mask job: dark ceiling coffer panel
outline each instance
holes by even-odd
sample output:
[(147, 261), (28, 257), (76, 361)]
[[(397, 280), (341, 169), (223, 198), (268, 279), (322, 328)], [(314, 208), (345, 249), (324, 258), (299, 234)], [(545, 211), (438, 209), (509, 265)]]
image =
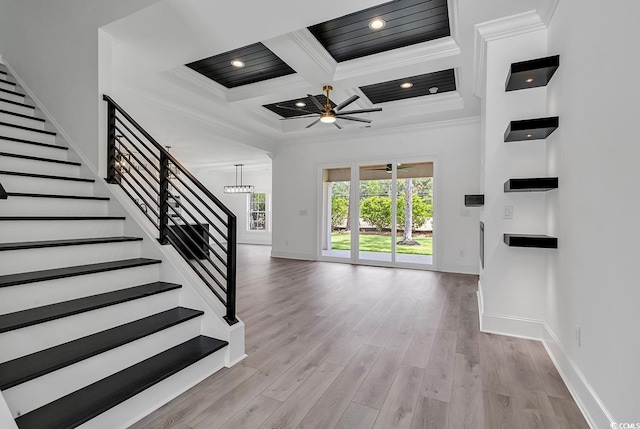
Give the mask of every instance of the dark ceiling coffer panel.
[[(424, 74), (360, 87), (361, 91), (366, 95), (373, 104), (381, 103), (448, 92), (456, 90), (455, 74), (453, 69), (449, 69), (432, 73)], [(401, 85), (409, 83), (412, 85), (404, 89)]]
[[(260, 42), (240, 48), (197, 61), (185, 65), (227, 88), (232, 88), (288, 75), (296, 72), (264, 45)], [(243, 68), (232, 65), (232, 61), (240, 61), (244, 64)]]
[[(310, 31), (333, 57), (336, 61), (341, 62), (448, 36), (450, 33), (447, 0), (396, 0), (309, 27)], [(374, 31), (369, 25), (376, 18), (384, 20), (383, 28)]]
[[(307, 115), (311, 113), (320, 113), (322, 112), (305, 96), (295, 99), (263, 105), (265, 108), (279, 115), (284, 118), (289, 118)], [(326, 104), (326, 96), (322, 94), (318, 95), (314, 96), (322, 105)], [(332, 101), (330, 101), (331, 106), (335, 108), (336, 104)], [(304, 103), (304, 106), (295, 105), (297, 103)]]

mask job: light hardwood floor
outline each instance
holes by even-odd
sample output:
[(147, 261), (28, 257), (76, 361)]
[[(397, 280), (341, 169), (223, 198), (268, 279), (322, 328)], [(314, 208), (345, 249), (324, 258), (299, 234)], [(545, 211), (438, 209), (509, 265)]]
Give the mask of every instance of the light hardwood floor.
[(238, 253), (238, 313), (246, 325), (246, 359), (235, 367), (222, 370), (137, 423), (131, 428), (222, 429), (333, 429), (427, 429), (499, 429), (556, 429), (589, 428), (540, 342), (479, 333), (476, 293), (477, 276), (433, 272), (275, 259), (269, 258), (270, 246), (240, 246)]

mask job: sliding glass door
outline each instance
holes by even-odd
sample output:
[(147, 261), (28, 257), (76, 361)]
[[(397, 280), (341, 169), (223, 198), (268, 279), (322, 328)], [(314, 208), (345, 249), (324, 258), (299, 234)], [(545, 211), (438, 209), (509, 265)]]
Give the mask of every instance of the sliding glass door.
[(322, 170), (323, 191), (322, 195), (321, 256), (326, 259), (348, 260), (354, 263), (399, 266), (431, 266), (433, 262), (433, 178), (434, 162), (387, 162), (355, 164), (351, 167), (327, 168)]

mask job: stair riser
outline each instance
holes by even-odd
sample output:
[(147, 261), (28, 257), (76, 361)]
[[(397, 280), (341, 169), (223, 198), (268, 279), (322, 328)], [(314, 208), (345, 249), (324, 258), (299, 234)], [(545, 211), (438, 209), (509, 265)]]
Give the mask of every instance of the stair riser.
[(0, 174), (0, 181), (7, 192), (36, 193), (65, 195), (88, 196), (93, 196), (93, 182), (84, 182), (64, 180), (6, 175)]
[(39, 161), (5, 156), (0, 155), (0, 170), (15, 171), (24, 173), (41, 174), (70, 177), (79, 177), (80, 167), (76, 165), (71, 165), (59, 163)]
[(0, 112), (0, 122), (2, 122), (39, 129), (44, 129), (44, 122), (38, 120), (26, 118), (5, 113)]
[(25, 143), (15, 142), (0, 139), (0, 151), (25, 155), (40, 157), (58, 160), (67, 160), (67, 150), (63, 150), (35, 145)]
[(95, 220), (67, 221), (47, 220), (45, 221), (0, 221), (0, 242), (8, 243), (12, 242), (49, 240), (119, 236), (123, 235), (123, 220)]
[(0, 109), (9, 111), (21, 114), (32, 116), (34, 113), (34, 109), (29, 107), (19, 106), (16, 105), (12, 103), (8, 103), (3, 101), (2, 99), (2, 95), (0, 95)]
[(160, 280), (158, 264), (97, 273), (18, 285), (0, 288), (0, 314), (4, 314), (89, 296), (124, 289), (136, 285), (151, 283)]
[(4, 251), (0, 252), (0, 274), (13, 274), (23, 272), (36, 271), (66, 267), (76, 265), (81, 265), (113, 261), (123, 259), (131, 259), (140, 257), (141, 241), (127, 242), (73, 246), (57, 247)]
[(12, 94), (5, 92), (0, 92), (0, 98), (7, 100), (22, 103), (26, 102), (25, 101), (25, 97)]
[(21, 139), (43, 143), (51, 144), (55, 144), (55, 135), (41, 133), (39, 132), (22, 129), (3, 125), (0, 125), (0, 135)]
[(104, 429), (125, 428), (130, 426), (157, 409), (161, 405), (170, 401), (224, 367), (225, 350), (220, 350), (188, 367), (157, 384), (145, 390), (132, 398), (101, 414), (84, 424), (75, 429)]
[[(3, 89), (12, 91), (16, 91), (16, 85), (10, 84), (8, 84), (4, 82), (0, 82), (0, 89)], [(4, 80), (5, 75), (0, 74), (0, 79)]]
[(51, 373), (6, 390), (2, 392), (14, 417), (26, 413), (106, 377), (182, 343), (188, 339), (199, 336), (201, 322), (200, 318), (196, 318), (154, 334)]
[(149, 316), (176, 307), (179, 303), (179, 289), (87, 312), (56, 320), (6, 332), (0, 334), (0, 344), (7, 345), (0, 348), (0, 362), (4, 362), (105, 330)]
[(32, 216), (44, 213), (54, 216), (106, 216), (108, 212), (108, 201), (102, 200), (88, 200), (68, 199), (50, 198), (10, 196), (9, 199), (0, 205), (0, 216)]

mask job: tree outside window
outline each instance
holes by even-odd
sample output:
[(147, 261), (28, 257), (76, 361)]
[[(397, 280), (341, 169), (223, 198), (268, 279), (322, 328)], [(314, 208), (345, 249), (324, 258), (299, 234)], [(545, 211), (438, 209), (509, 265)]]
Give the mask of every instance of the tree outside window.
[(268, 212), (267, 207), (267, 193), (251, 193), (249, 199), (249, 223), (248, 228), (252, 231), (268, 231), (268, 221), (267, 216)]

